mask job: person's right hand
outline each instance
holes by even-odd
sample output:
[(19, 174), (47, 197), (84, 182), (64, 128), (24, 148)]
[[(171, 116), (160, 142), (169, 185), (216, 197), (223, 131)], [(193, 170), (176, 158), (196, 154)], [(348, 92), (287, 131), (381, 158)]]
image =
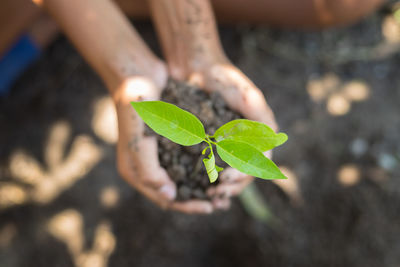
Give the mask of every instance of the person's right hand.
[(205, 214), (213, 212), (213, 206), (210, 201), (194, 200), (182, 202), (175, 201), (176, 195), (176, 185), (170, 178), (165, 170), (160, 165), (158, 157), (158, 149), (156, 136), (144, 136), (144, 124), (131, 105), (130, 101), (151, 100), (155, 100), (159, 99), (161, 88), (164, 88), (166, 81), (158, 87), (151, 79), (141, 76), (126, 79), (115, 92), (113, 96), (116, 105), (118, 121), (119, 137), (117, 148), (117, 161), (118, 169), (122, 177), (131, 185), (156, 204), (163, 209), (170, 209), (191, 214), (196, 213)]
[[(230, 108), (238, 112), (246, 118), (252, 120), (261, 122), (269, 126), (276, 132), (278, 128), (274, 114), (267, 103), (261, 90), (236, 67), (228, 61), (222, 63), (218, 62), (205, 62), (203, 66), (197, 71), (189, 75), (189, 82), (208, 92), (218, 92), (224, 99)], [(240, 172), (232, 167), (227, 167), (220, 175), (218, 185), (210, 187), (207, 193), (212, 199), (215, 208), (224, 209), (228, 209), (230, 205), (230, 198), (238, 195), (253, 181), (254, 177)], [(272, 158), (272, 151), (268, 151), (263, 154), (269, 158)]]

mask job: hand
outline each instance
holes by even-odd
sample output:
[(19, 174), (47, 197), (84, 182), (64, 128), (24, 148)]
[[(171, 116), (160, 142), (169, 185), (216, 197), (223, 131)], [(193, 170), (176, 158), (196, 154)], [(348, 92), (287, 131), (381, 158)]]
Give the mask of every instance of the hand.
[[(205, 70), (192, 73), (189, 77), (189, 82), (198, 86), (209, 92), (216, 91), (220, 93), (230, 107), (234, 110), (240, 113), (245, 117), (249, 119), (262, 122), (271, 127), (275, 132), (278, 128), (272, 111), (268, 105), (261, 91), (238, 69), (230, 63), (214, 64), (201, 69)], [(214, 208), (225, 209), (229, 208), (231, 196), (238, 195), (247, 185), (253, 181), (253, 177), (242, 173), (232, 168), (227, 168), (220, 174), (220, 184), (208, 190), (208, 194), (213, 200), (213, 204)], [(264, 154), (271, 159), (272, 154), (271, 150)]]
[(182, 202), (175, 201), (176, 195), (176, 185), (170, 178), (165, 170), (160, 165), (158, 158), (158, 149), (156, 137), (144, 135), (144, 123), (138, 116), (130, 104), (131, 101), (146, 100), (157, 100), (165, 84), (160, 83), (158, 87), (152, 80), (140, 76), (127, 79), (115, 92), (113, 97), (116, 104), (119, 129), (119, 138), (117, 148), (117, 161), (119, 172), (124, 179), (135, 188), (160, 207), (164, 209), (171, 209), (186, 213), (210, 213), (214, 210), (211, 202), (197, 200)]

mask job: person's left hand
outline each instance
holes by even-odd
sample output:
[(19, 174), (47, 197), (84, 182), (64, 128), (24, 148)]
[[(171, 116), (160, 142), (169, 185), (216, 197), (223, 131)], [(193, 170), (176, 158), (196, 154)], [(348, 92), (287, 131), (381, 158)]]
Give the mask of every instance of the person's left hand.
[(209, 214), (214, 210), (213, 205), (210, 201), (200, 200), (176, 201), (176, 185), (169, 176), (166, 170), (160, 166), (158, 154), (158, 144), (155, 136), (147, 136), (144, 132), (145, 127), (143, 122), (130, 104), (131, 101), (152, 100), (158, 100), (162, 89), (166, 85), (157, 86), (154, 79), (142, 76), (133, 76), (126, 79), (119, 87), (114, 90), (113, 98), (115, 102), (116, 106), (119, 128), (119, 135), (117, 147), (117, 164), (120, 175), (133, 187), (161, 208), (168, 210), (173, 210), (189, 214)]
[[(224, 64), (214, 64), (201, 71), (193, 73), (189, 76), (189, 83), (193, 84), (209, 92), (216, 91), (220, 93), (230, 108), (242, 114), (245, 118), (265, 123), (275, 131), (278, 129), (273, 113), (266, 101), (261, 91), (237, 68), (228, 62)], [(208, 190), (208, 194), (213, 200), (214, 209), (228, 209), (230, 206), (230, 197), (238, 195), (247, 185), (253, 181), (253, 177), (242, 173), (235, 169), (229, 167), (224, 170), (219, 177), (220, 181), (219, 185)], [(272, 154), (271, 150), (264, 154), (271, 159)]]

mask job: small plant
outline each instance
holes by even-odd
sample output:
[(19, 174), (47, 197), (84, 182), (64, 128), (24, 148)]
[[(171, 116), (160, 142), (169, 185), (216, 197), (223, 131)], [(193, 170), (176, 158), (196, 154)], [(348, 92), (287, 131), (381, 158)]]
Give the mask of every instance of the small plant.
[(282, 144), (287, 141), (287, 135), (283, 133), (275, 133), (271, 128), (264, 124), (259, 122), (243, 119), (239, 119), (231, 121), (223, 125), (211, 136), (205, 133), (204, 127), (200, 120), (192, 114), (172, 104), (161, 101), (143, 101), (139, 102), (131, 102), (132, 106), (147, 125), (157, 133), (180, 145), (186, 146), (190, 146), (205, 142), (209, 145), (201, 152), (204, 156), (209, 149), (208, 155), (203, 160), (209, 178), (211, 183), (215, 182), (218, 177), (218, 173), (224, 169), (215, 164), (215, 158), (212, 145), (216, 145), (216, 150), (221, 159), (234, 168), (249, 175), (265, 179), (287, 179), (279, 169), (271, 160), (264, 156), (264, 152)]

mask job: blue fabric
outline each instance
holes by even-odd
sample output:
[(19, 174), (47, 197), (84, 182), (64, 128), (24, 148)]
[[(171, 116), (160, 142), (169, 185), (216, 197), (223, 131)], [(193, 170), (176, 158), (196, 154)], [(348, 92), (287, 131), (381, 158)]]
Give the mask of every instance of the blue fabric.
[(23, 35), (14, 45), (0, 60), (0, 96), (4, 95), (9, 92), (10, 89), (21, 73), (34, 61), (39, 58), (40, 54), (40, 49), (33, 41), (28, 35)]

